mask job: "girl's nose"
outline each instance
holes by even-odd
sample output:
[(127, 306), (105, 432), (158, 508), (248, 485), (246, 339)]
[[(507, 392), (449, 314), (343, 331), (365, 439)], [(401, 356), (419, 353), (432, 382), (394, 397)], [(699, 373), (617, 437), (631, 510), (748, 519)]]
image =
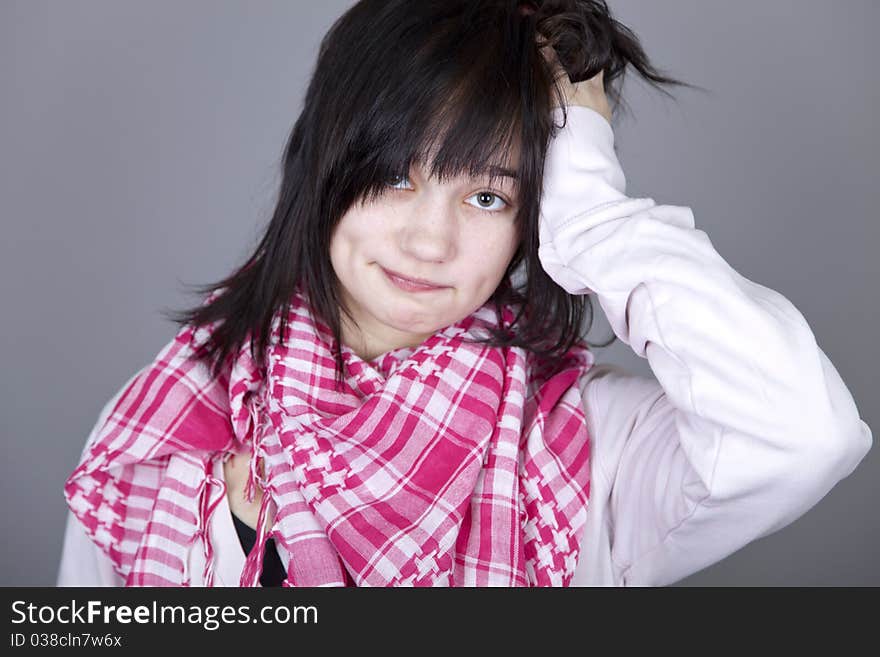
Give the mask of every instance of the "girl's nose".
[(412, 204), (403, 218), (403, 223), (400, 233), (400, 248), (406, 253), (419, 260), (430, 262), (447, 262), (456, 256), (457, 222), (454, 209), (449, 201), (439, 201), (436, 197), (432, 199), (426, 194), (424, 198)]

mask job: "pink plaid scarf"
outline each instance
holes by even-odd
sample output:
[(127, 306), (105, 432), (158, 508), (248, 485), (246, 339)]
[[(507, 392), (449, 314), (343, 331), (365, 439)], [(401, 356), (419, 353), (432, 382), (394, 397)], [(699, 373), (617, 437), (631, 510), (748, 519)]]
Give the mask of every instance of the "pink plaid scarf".
[[(343, 390), (335, 390), (330, 330), (312, 317), (306, 297), (295, 294), (284, 341), (277, 314), (265, 369), (256, 366), (247, 342), (219, 377), (211, 377), (206, 364), (190, 357), (209, 337), (214, 327), (184, 328), (128, 386), (64, 487), (68, 505), (129, 586), (190, 585), (187, 556), (199, 538), (206, 557), (205, 585), (213, 585), (213, 554), (207, 523), (227, 490), (213, 474), (214, 460), (247, 449), (253, 456), (247, 494), (251, 500), (256, 483), (265, 491), (259, 515), (257, 542), (246, 561), (239, 585), (257, 586), (266, 540), (271, 536), (291, 554), (284, 586), (344, 586), (349, 574), (359, 586), (568, 586), (575, 571), (588, 502), (590, 450), (578, 380), (594, 361), (584, 345), (570, 351), (565, 366), (552, 375), (541, 374), (540, 361), (520, 348), (498, 348), (465, 342), (498, 318), (488, 304), (458, 323), (441, 330), (414, 349), (402, 348), (367, 363), (345, 346), (346, 378)], [(267, 528), (268, 505), (274, 505), (274, 522)], [(264, 461), (264, 474), (257, 472), (258, 457)]]

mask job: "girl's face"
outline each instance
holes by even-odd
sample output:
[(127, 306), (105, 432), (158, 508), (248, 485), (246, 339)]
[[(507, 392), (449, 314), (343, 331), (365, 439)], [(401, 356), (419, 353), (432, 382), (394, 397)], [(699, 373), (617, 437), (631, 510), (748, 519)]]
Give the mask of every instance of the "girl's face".
[(490, 187), (488, 176), (477, 178), (461, 177), (440, 183), (426, 177), (423, 167), (414, 165), (408, 176), (389, 180), (387, 193), (371, 203), (353, 205), (337, 224), (330, 242), (331, 263), (339, 280), (344, 301), (361, 330), (356, 329), (342, 314), (342, 341), (367, 361), (392, 349), (418, 345), (435, 332), (466, 317), (488, 300), (501, 280), (517, 248), (516, 212), (517, 188), (509, 163), (510, 176), (499, 177)]

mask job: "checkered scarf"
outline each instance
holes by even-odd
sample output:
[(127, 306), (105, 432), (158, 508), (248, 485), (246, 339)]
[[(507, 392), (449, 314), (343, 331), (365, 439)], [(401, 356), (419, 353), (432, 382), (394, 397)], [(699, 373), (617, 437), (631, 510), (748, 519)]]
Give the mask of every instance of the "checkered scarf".
[[(312, 316), (305, 295), (294, 294), (284, 341), (276, 317), (264, 368), (251, 359), (249, 342), (228, 360), (221, 376), (212, 377), (206, 364), (192, 356), (209, 338), (214, 327), (186, 327), (130, 382), (64, 487), (68, 506), (129, 586), (190, 585), (189, 550), (205, 550), (204, 584), (212, 586), (214, 562), (207, 522), (227, 491), (214, 474), (214, 461), (248, 449), (252, 457), (246, 495), (251, 501), (257, 484), (265, 491), (259, 514), (257, 541), (246, 561), (239, 585), (257, 587), (267, 538), (273, 537), (290, 555), (284, 586), (344, 586), (349, 575), (362, 586), (568, 586), (575, 571), (588, 502), (590, 450), (578, 380), (594, 361), (585, 345), (569, 351), (564, 368), (542, 375), (541, 361), (520, 348), (498, 348), (467, 342), (499, 319), (488, 303), (467, 318), (434, 334), (418, 347), (398, 349), (368, 363), (343, 346), (346, 374), (342, 389), (335, 388), (331, 331)], [(274, 518), (270, 528), (266, 522), (271, 504)]]

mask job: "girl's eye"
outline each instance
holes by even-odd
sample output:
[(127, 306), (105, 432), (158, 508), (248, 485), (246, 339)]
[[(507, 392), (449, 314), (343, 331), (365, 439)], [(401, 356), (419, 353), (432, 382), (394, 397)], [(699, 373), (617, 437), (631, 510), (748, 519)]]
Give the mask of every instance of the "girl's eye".
[[(477, 199), (476, 204), (471, 204), (480, 209), (495, 212), (502, 211), (510, 205), (497, 194), (487, 191), (481, 191), (468, 198)], [(403, 175), (394, 175), (389, 178), (386, 183), (390, 187), (398, 189), (407, 189), (401, 185), (407, 181), (407, 177)], [(501, 205), (496, 205), (500, 202)]]
[(407, 180), (406, 176), (402, 175), (394, 175), (385, 182), (391, 187), (396, 188), (400, 188), (401, 183)]
[[(481, 191), (471, 197), (477, 200), (478, 205), (476, 207), (486, 210), (495, 212), (503, 210), (508, 206), (508, 203), (498, 195), (494, 193), (486, 191)], [(495, 206), (495, 202), (500, 202), (502, 206)]]

